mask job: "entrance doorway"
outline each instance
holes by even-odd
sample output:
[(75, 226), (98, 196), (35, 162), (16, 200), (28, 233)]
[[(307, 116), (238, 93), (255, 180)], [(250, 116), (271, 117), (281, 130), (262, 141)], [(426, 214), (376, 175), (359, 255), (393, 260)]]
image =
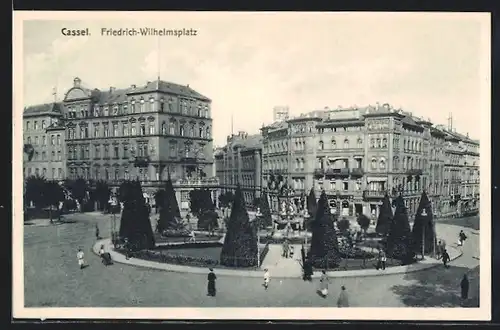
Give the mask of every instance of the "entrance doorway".
[(363, 212), (362, 204), (355, 204), (355, 211), (356, 215), (364, 213)]

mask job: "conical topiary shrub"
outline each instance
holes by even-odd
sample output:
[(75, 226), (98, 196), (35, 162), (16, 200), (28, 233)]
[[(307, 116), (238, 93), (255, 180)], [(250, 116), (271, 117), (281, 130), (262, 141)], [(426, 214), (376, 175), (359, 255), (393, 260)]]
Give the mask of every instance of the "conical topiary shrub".
[(424, 252), (425, 254), (433, 252), (434, 248), (436, 245), (436, 236), (434, 230), (433, 216), (431, 204), (425, 191), (421, 195), (420, 201), (415, 218), (413, 226), (412, 235), (414, 247), (414, 250), (417, 254), (422, 252), (422, 244), (424, 241)]
[(234, 267), (248, 267), (257, 266), (257, 255), (258, 251), (257, 244), (257, 234), (255, 229), (250, 222), (249, 219), (241, 189), (238, 184), (235, 194), (231, 212), (230, 218), (227, 224), (227, 229), (220, 257), (220, 262), (222, 265)]
[(306, 222), (305, 227), (309, 230), (313, 229), (312, 228), (312, 222), (314, 221), (316, 212), (318, 207), (318, 206), (314, 190), (314, 188), (311, 188), (306, 200), (307, 210), (309, 214), (309, 218), (307, 224)]
[(390, 228), (393, 221), (393, 214), (391, 205), (388, 194), (386, 193), (385, 195), (381, 206), (379, 215), (377, 221), (376, 228), (376, 232), (381, 235), (386, 236), (388, 233)]
[(180, 214), (180, 210), (177, 201), (171, 180), (169, 178), (166, 183), (163, 192), (159, 195), (164, 199), (160, 204), (160, 214), (156, 230), (157, 232), (162, 233), (167, 230), (172, 230), (174, 231), (183, 229), (184, 227)]
[(337, 268), (341, 259), (339, 254), (339, 250), (337, 236), (327, 199), (326, 193), (323, 191), (320, 197), (315, 215), (315, 219), (312, 225), (312, 233), (311, 248), (310, 252), (313, 265), (317, 268)]
[(153, 248), (155, 245), (155, 241), (149, 217), (149, 212), (144, 199), (141, 185), (139, 181), (126, 181), (121, 184), (119, 191), (119, 200), (124, 203), (119, 233), (120, 237), (127, 238), (133, 250), (137, 250)]
[(399, 260), (404, 264), (408, 264), (414, 261), (414, 256), (411, 237), (411, 232), (406, 208), (402, 196), (398, 196), (393, 202), (396, 207), (393, 221), (388, 233), (386, 245), (387, 249), (387, 255)]
[(268, 197), (267, 193), (263, 193), (260, 198), (260, 202), (259, 205), (262, 216), (260, 224), (261, 224), (261, 228), (269, 227), (273, 225), (273, 223), (269, 204)]

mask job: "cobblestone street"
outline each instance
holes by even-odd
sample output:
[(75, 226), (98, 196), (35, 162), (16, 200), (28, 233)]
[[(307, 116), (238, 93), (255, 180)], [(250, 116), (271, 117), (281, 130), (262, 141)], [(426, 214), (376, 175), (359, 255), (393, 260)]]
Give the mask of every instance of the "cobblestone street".
[[(75, 222), (48, 226), (24, 226), (25, 307), (225, 307), (335, 307), (341, 284), (345, 285), (350, 295), (351, 307), (460, 306), (459, 283), (463, 274), (469, 271), (471, 280), (471, 298), (467, 305), (478, 305), (479, 235), (471, 233), (472, 228), (465, 228), (469, 238), (463, 248), (464, 255), (453, 262), (448, 270), (440, 266), (429, 270), (408, 274), (338, 279), (332, 279), (329, 298), (323, 299), (316, 294), (318, 282), (310, 283), (297, 279), (272, 280), (272, 273), (269, 291), (265, 292), (262, 286), (262, 280), (258, 278), (219, 276), (217, 283), (217, 298), (206, 297), (206, 275), (178, 273), (144, 269), (116, 263), (108, 268), (101, 264), (101, 260), (90, 251), (95, 241), (95, 223), (99, 224), (101, 237), (109, 237), (111, 224), (110, 216), (94, 214), (79, 214), (66, 217)], [(445, 229), (451, 245), (460, 230), (457, 226), (439, 224), (437, 236), (444, 237), (440, 231)], [(79, 246), (83, 249), (89, 267), (80, 270), (77, 263), (76, 253)], [(479, 219), (474, 219), (454, 220), (454, 225), (468, 225), (478, 223)]]

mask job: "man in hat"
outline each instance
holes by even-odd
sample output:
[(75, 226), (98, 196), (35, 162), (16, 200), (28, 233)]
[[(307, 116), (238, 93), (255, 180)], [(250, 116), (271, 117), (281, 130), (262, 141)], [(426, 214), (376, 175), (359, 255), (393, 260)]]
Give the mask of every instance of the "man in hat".
[(265, 269), (264, 276), (264, 287), (266, 291), (268, 288), (269, 283), (270, 279), (270, 275), (268, 269)]
[(342, 307), (349, 307), (349, 300), (345, 285), (341, 287), (341, 292), (337, 301), (337, 305), (339, 308)]

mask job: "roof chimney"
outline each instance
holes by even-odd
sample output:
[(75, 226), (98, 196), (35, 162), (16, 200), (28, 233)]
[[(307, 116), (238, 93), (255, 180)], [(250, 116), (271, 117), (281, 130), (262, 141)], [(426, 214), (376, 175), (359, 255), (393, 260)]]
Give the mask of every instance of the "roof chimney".
[(134, 85), (133, 83), (131, 86), (132, 89), (135, 89), (136, 87), (135, 83)]
[(469, 133), (467, 131), (466, 136), (468, 139), (469, 137)]
[(189, 88), (190, 88), (190, 85), (188, 83), (186, 87)]
[(111, 86), (109, 89), (109, 92), (112, 93), (116, 90), (116, 88)]
[(75, 77), (74, 80), (74, 87), (80, 87), (81, 85), (81, 79), (77, 77)]

